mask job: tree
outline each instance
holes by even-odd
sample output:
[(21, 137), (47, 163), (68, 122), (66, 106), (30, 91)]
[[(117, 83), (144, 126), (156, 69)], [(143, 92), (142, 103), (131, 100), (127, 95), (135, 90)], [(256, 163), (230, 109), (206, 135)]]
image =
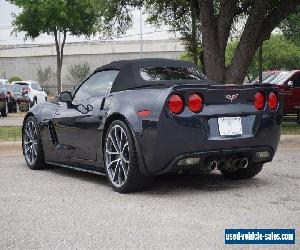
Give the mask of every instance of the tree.
[(51, 66), (47, 66), (44, 68), (39, 65), (37, 68), (37, 79), (39, 83), (44, 84), (49, 80), (50, 80), (53, 75), (54, 75), (54, 71), (52, 67)]
[[(90, 0), (83, 0), (79, 1), (71, 0), (40, 0), (36, 1), (20, 0), (8, 0), (12, 3), (21, 8), (21, 12), (18, 14), (14, 14), (14, 19), (13, 23), (15, 32), (25, 32), (25, 38), (30, 38), (34, 39), (44, 33), (54, 36), (57, 56), (57, 82), (58, 92), (61, 92), (61, 73), (64, 54), (64, 50), (67, 34), (76, 36), (85, 35), (87, 38), (96, 33), (96, 28), (99, 12), (98, 5), (100, 1)], [(60, 34), (62, 37), (62, 41), (60, 41)]]
[[(205, 72), (208, 78), (215, 81), (226, 83), (241, 84), (246, 75), (249, 66), (256, 51), (261, 44), (270, 37), (271, 33), (289, 14), (293, 12), (300, 3), (300, 0), (209, 0), (184, 0), (182, 6), (191, 3), (191, 5), (200, 25), (200, 29), (203, 51), (203, 56), (205, 68)], [(228, 41), (235, 24), (241, 18), (245, 19), (245, 23), (230, 65), (226, 68), (225, 59), (225, 53)], [(172, 7), (172, 1), (156, 0), (151, 0), (159, 3), (166, 2), (167, 6)], [(149, 12), (153, 10), (149, 9)]]
[(91, 68), (89, 63), (87, 62), (85, 62), (81, 64), (77, 63), (74, 64), (69, 66), (68, 69), (68, 74), (69, 72), (68, 78), (73, 84), (77, 84), (81, 82), (90, 74)]
[(281, 23), (280, 28), (282, 31), (285, 37), (290, 40), (297, 44), (299, 47), (300, 45), (300, 7), (298, 7), (296, 12), (295, 13), (290, 15)]

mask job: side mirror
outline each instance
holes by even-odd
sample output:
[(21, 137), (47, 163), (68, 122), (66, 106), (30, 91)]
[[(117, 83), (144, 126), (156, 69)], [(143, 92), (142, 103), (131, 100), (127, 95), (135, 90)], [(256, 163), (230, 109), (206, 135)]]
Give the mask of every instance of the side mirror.
[(288, 81), (288, 87), (293, 88), (294, 84), (293, 81)]
[(61, 102), (71, 103), (72, 101), (72, 96), (70, 92), (66, 91), (62, 92), (61, 91), (60, 98), (59, 96)]

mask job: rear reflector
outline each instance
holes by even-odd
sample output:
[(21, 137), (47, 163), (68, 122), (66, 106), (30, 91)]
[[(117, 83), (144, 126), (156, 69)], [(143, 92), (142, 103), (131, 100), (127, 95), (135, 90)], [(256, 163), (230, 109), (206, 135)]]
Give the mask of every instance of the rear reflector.
[(200, 112), (203, 108), (203, 101), (202, 97), (198, 94), (193, 94), (189, 97), (188, 102), (189, 109), (193, 112), (196, 113)]
[(265, 106), (265, 95), (261, 92), (257, 92), (255, 95), (254, 100), (254, 104), (257, 110), (263, 110)]
[(268, 103), (269, 107), (272, 111), (273, 110), (277, 109), (278, 103), (278, 98), (276, 94), (272, 92), (269, 94)]
[(168, 103), (168, 107), (171, 113), (176, 114), (178, 114), (182, 112), (184, 108), (184, 102), (182, 97), (176, 94), (174, 95), (172, 95), (169, 99)]
[(151, 111), (149, 110), (143, 110), (138, 112), (137, 111), (137, 115), (142, 118), (145, 117), (149, 116), (151, 113)]

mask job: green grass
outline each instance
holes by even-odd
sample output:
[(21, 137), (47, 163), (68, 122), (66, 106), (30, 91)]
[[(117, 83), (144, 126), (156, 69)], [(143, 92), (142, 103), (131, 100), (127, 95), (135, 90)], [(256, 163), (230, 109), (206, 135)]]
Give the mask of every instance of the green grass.
[(0, 127), (0, 141), (20, 141), (21, 139), (22, 134), (21, 127)]
[(295, 123), (288, 122), (284, 122), (282, 126), (282, 134), (287, 135), (300, 135), (300, 126)]
[[(21, 132), (21, 127), (0, 127), (0, 141), (19, 141), (21, 140), (22, 130)], [(295, 123), (288, 122), (284, 122), (282, 126), (282, 134), (287, 135), (300, 135), (300, 126)]]

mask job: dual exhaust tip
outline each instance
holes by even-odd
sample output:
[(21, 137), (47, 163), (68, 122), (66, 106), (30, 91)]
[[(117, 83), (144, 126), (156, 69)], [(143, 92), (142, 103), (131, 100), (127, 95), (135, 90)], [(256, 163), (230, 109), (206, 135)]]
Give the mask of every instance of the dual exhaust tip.
[(230, 160), (232, 159), (225, 161), (220, 161), (214, 160), (210, 162), (209, 163), (209, 169), (212, 171), (216, 169), (244, 169), (248, 167), (249, 163), (249, 162), (248, 158), (242, 158), (240, 159), (236, 159)]

